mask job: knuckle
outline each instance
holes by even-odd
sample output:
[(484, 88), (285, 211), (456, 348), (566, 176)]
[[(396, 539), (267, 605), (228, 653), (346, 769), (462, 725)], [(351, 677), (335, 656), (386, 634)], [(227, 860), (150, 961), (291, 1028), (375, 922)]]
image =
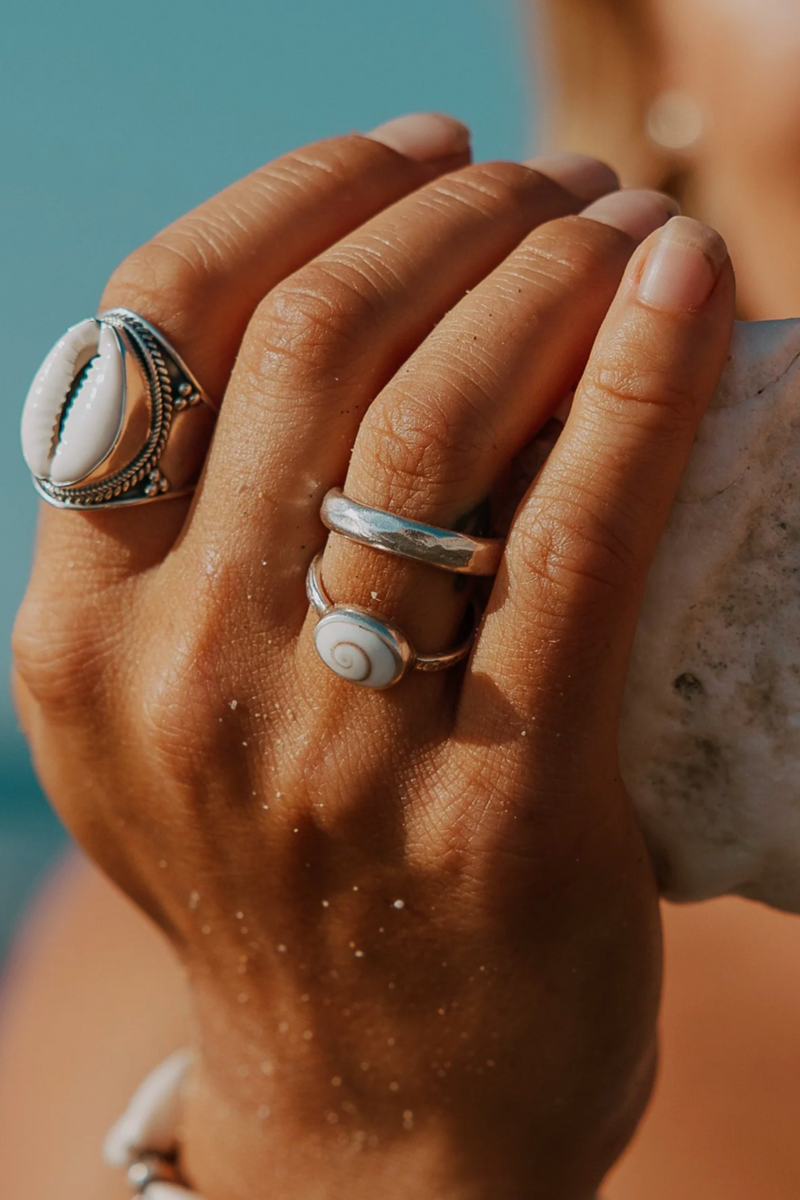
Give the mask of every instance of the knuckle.
[(524, 204), (533, 197), (551, 189), (555, 197), (559, 192), (557, 186), (543, 176), (538, 175), (520, 164), (500, 161), (476, 164), (435, 182), (426, 189), (426, 196), (444, 199), (449, 206), (455, 204), (493, 215), (499, 210), (505, 210)]
[(496, 318), (498, 297), (489, 294), (470, 307), (454, 322), (435, 330), (429, 339), (426, 349), (426, 368), (435, 378), (446, 380), (449, 403), (448, 422), (451, 427), (458, 424), (450, 438), (459, 445), (465, 437), (471, 449), (479, 451), (496, 439), (499, 431), (492, 414), (497, 412), (497, 398), (508, 389), (509, 370), (517, 365), (510, 355), (508, 343), (503, 339), (485, 335)]
[(432, 485), (455, 484), (454, 476), (463, 472), (465, 449), (464, 441), (459, 439), (455, 421), (449, 419), (446, 405), (428, 398), (425, 402), (394, 387), (390, 396), (374, 403), (365, 419), (363, 430), (363, 465), (388, 504), (404, 504), (410, 497), (423, 498)]
[(619, 270), (609, 272), (609, 249), (602, 225), (595, 227), (601, 232), (598, 238), (593, 223), (568, 215), (554, 219), (533, 231), (521, 244), (513, 259), (514, 268), (530, 283), (555, 282), (562, 288), (581, 285), (588, 279), (601, 283), (608, 276), (612, 277), (615, 287)]
[(528, 583), (533, 579), (541, 585), (540, 604), (555, 618), (567, 609), (571, 612), (577, 607), (592, 607), (602, 598), (618, 592), (636, 569), (636, 553), (616, 527), (611, 517), (601, 515), (602, 504), (588, 496), (566, 500), (562, 497), (551, 504), (542, 496), (542, 505), (551, 511), (546, 515), (517, 525), (514, 531), (514, 550), (508, 570)]
[(101, 691), (108, 672), (113, 650), (113, 640), (99, 635), (96, 621), (64, 602), (55, 613), (52, 605), (29, 592), (23, 600), (13, 627), (11, 643), (13, 667), (17, 677), (33, 700), (42, 710), (55, 716), (68, 715), (91, 704)]
[(271, 182), (288, 189), (298, 197), (326, 198), (332, 186), (347, 185), (355, 175), (363, 173), (380, 173), (381, 164), (395, 165), (398, 157), (377, 141), (356, 133), (352, 133), (323, 139), (293, 150), (283, 155), (263, 170)]
[[(244, 601), (241, 569), (234, 561), (218, 562), (210, 576), (205, 569), (192, 575), (191, 599), (173, 608), (171, 619), (154, 626), (152, 605), (163, 611), (162, 583), (156, 586), (143, 609), (136, 633), (137, 641), (147, 637), (147, 654), (137, 656), (133, 668), (137, 677), (134, 689), (137, 725), (158, 764), (170, 778), (199, 780), (200, 790), (223, 756), (233, 767), (243, 757), (242, 726), (253, 727), (252, 699), (260, 671), (268, 671), (275, 687), (281, 657), (272, 642), (282, 641), (273, 631), (252, 631), (246, 640), (252, 656), (243, 670), (243, 627), (249, 623), (249, 605)], [(256, 667), (251, 653), (256, 644), (259, 648)]]
[(661, 361), (644, 347), (623, 342), (611, 346), (596, 365), (589, 372), (581, 387), (594, 412), (635, 424), (650, 425), (655, 417), (660, 429), (666, 431), (673, 427), (678, 434), (699, 419), (700, 401), (690, 382), (669, 364)]
[(248, 359), (254, 353), (258, 360), (253, 365), (259, 374), (279, 375), (303, 373), (304, 378), (328, 375), (339, 365), (344, 370), (352, 360), (355, 343), (363, 337), (372, 305), (354, 281), (339, 277), (319, 264), (314, 264), (299, 272), (290, 280), (274, 289), (259, 305), (248, 332)]
[[(179, 639), (174, 639), (150, 656), (153, 666), (145, 669), (138, 685), (139, 701), (138, 707), (143, 737), (159, 767), (171, 777), (190, 770), (193, 779), (208, 766), (209, 758), (225, 730), (225, 705), (218, 673), (218, 657), (214, 638), (207, 623), (199, 622), (191, 631)], [(233, 717), (232, 710), (227, 705), (227, 717)]]
[(186, 305), (187, 301), (207, 279), (210, 265), (201, 241), (187, 232), (182, 235), (164, 235), (139, 247), (126, 257), (111, 275), (103, 296), (103, 305), (107, 307), (118, 305), (137, 309), (145, 308), (153, 320), (168, 327), (174, 323), (174, 313)]

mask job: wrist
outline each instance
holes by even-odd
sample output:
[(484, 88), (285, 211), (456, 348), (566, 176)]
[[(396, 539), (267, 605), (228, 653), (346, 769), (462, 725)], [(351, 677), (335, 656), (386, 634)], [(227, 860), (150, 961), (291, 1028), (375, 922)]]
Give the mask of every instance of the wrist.
[(514, 1161), (486, 1152), (487, 1147), (466, 1146), (444, 1122), (406, 1131), (403, 1139), (371, 1133), (340, 1117), (333, 1128), (323, 1120), (313, 1129), (309, 1124), (285, 1124), (272, 1116), (265, 1121), (238, 1116), (216, 1098), (197, 1091), (187, 1109), (181, 1158), (186, 1179), (203, 1200), (275, 1200), (345, 1200), (405, 1200), (422, 1195), (430, 1200), (525, 1200), (540, 1196), (549, 1200), (597, 1200), (596, 1185), (576, 1189), (555, 1178), (552, 1171), (543, 1174), (532, 1171), (530, 1161)]
[[(554, 1154), (543, 1137), (541, 1146), (530, 1146), (515, 1128), (513, 1113), (498, 1120), (488, 1104), (484, 1131), (479, 1131), (471, 1121), (463, 1121), (452, 1100), (440, 1094), (401, 1099), (372, 1112), (333, 1077), (324, 1088), (282, 1079), (277, 1088), (268, 1084), (220, 1091), (201, 1058), (187, 1094), (181, 1126), (181, 1169), (191, 1188), (206, 1200), (341, 1200), (373, 1200), (376, 1195), (388, 1200), (404, 1200), (419, 1195), (435, 1200), (512, 1200), (540, 1196), (552, 1200), (594, 1200), (603, 1169), (576, 1168), (580, 1153)], [(519, 1129), (529, 1129), (529, 1119), (522, 1119)]]
[[(126, 1111), (106, 1137), (104, 1152), (108, 1164), (127, 1171), (130, 1185), (149, 1200), (257, 1200), (261, 1196), (356, 1196), (360, 1193), (401, 1198), (417, 1192), (459, 1200), (479, 1200), (483, 1195), (515, 1197), (533, 1192), (553, 1200), (591, 1200), (586, 1188), (576, 1190), (552, 1179), (544, 1180), (532, 1162), (492, 1153), (492, 1140), (459, 1139), (454, 1113), (430, 1107), (421, 1123), (409, 1109), (403, 1112), (401, 1135), (395, 1123), (370, 1122), (375, 1128), (383, 1124), (383, 1134), (369, 1133), (354, 1103), (346, 1101), (326, 1112), (321, 1126), (291, 1119), (288, 1104), (273, 1122), (273, 1110), (263, 1103), (253, 1110), (254, 1095), (217, 1096), (196, 1052), (183, 1051), (173, 1054), (142, 1082)], [(187, 1178), (197, 1190), (188, 1191)]]
[[(442, 1025), (431, 1043), (418, 1022), (404, 1032), (396, 1019), (388, 1027), (385, 1013), (344, 997), (345, 1008), (324, 1008), (324, 997), (284, 1010), (273, 987), (250, 991), (247, 1004), (195, 991), (201, 1038), (191, 1084), (186, 1093), (180, 1136), (182, 1169), (189, 1184), (206, 1200), (337, 1200), (381, 1197), (402, 1200), (415, 1194), (446, 1200), (511, 1200), (541, 1196), (551, 1200), (594, 1200), (603, 1177), (630, 1139), (652, 1085), (653, 1057), (650, 1053), (630, 1072), (623, 1102), (612, 1085), (576, 1077), (564, 1063), (556, 1074), (544, 1057), (540, 1079), (518, 1070), (519, 1055), (509, 1034), (475, 1065), (473, 1036), (458, 1045), (442, 1046), (448, 1035)], [(466, 1021), (463, 1017), (450, 1031), (460, 1040)], [(582, 1093), (600, 1098), (601, 1104), (580, 1101)]]

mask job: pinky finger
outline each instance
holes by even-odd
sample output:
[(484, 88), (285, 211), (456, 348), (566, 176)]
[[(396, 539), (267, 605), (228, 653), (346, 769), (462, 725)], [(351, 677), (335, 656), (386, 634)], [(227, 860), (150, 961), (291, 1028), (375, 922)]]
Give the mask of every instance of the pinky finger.
[(460, 719), (463, 731), (474, 735), (480, 725), (485, 745), (487, 721), (496, 731), (525, 727), (525, 755), (540, 753), (544, 737), (550, 760), (554, 737), (575, 751), (571, 762), (599, 761), (593, 750), (613, 769), (619, 708), (644, 584), (702, 416), (718, 382), (728, 351), (734, 314), (734, 279), (725, 244), (712, 230), (689, 218), (676, 217), (644, 243), (634, 258), (599, 335), (561, 439), (519, 510), (463, 692)]

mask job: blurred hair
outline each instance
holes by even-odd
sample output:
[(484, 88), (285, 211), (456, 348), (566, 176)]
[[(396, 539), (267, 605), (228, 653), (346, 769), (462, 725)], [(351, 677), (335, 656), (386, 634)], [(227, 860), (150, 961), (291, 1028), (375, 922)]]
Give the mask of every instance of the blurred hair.
[(544, 139), (550, 149), (569, 150), (596, 156), (614, 165), (626, 185), (657, 188), (674, 194), (685, 203), (689, 179), (684, 163), (677, 155), (654, 144), (647, 135), (648, 112), (661, 87), (655, 37), (647, 0), (539, 0), (548, 53), (541, 66), (550, 78), (544, 111)]

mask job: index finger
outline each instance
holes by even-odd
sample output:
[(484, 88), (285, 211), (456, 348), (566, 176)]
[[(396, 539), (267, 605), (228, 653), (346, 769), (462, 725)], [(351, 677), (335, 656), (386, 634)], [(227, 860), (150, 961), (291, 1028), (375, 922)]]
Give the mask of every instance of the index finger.
[(557, 744), (561, 773), (577, 770), (584, 778), (591, 765), (616, 770), (616, 735), (622, 694), (644, 584), (702, 416), (724, 367), (734, 319), (734, 278), (724, 242), (716, 233), (695, 221), (678, 216), (646, 241), (634, 258), (599, 335), (562, 436), (517, 513), (462, 696), (458, 731), (467, 742), (479, 734), (485, 756), (487, 734), (495, 729), (505, 755), (509, 741), (520, 747), (520, 762), (551, 761)]
[[(469, 132), (461, 123), (437, 114), (416, 114), (390, 123), (367, 136), (353, 134), (316, 143), (287, 154), (245, 177), (181, 218), (129, 255), (113, 274), (103, 294), (101, 307), (132, 309), (156, 327), (178, 351), (213, 400), (221, 401), (246, 326), (265, 294), (324, 249), (380, 211), (440, 175), (469, 162)], [(89, 508), (83, 513), (42, 510), (38, 562), (51, 578), (58, 578), (63, 562), (79, 562), (82, 570), (126, 577), (159, 561), (171, 546), (184, 521), (188, 503), (176, 499), (129, 509)]]

